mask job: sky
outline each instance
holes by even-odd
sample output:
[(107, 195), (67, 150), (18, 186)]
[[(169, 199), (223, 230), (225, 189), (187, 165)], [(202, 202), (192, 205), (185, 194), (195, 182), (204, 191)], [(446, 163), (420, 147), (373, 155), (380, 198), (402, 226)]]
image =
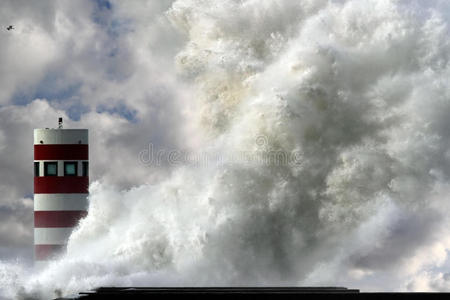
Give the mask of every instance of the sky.
[[(149, 143), (167, 148), (177, 147), (181, 141), (179, 125), (184, 113), (177, 103), (183, 101), (183, 86), (174, 75), (171, 59), (182, 45), (180, 39), (167, 22), (159, 20), (157, 16), (169, 7), (171, 3), (136, 3), (126, 8), (106, 1), (81, 1), (76, 3), (48, 1), (35, 2), (27, 1), (2, 1), (0, 16), (2, 23), (0, 55), (0, 116), (1, 169), (0, 176), (1, 203), (0, 258), (13, 259), (18, 255), (30, 260), (32, 237), (32, 202), (33, 186), (30, 167), (32, 159), (32, 128), (56, 127), (58, 116), (64, 117), (66, 128), (90, 128), (91, 148), (92, 180), (102, 180), (124, 189), (147, 182), (152, 182), (162, 174), (138, 161), (139, 152), (147, 148)], [(5, 29), (10, 23), (15, 27), (11, 32)], [(153, 48), (158, 48), (159, 53), (155, 54)]]
[[(308, 0), (299, 1), (251, 0), (46, 1), (2, 0), (0, 4), (0, 261), (0, 281), (12, 287), (0, 292), (5, 298), (23, 293), (45, 297), (57, 289), (67, 293), (107, 285), (339, 285), (366, 290), (450, 291), (450, 220), (448, 216), (450, 180), (450, 89), (447, 84), (450, 73), (449, 1), (384, 0), (380, 1)], [(32, 128), (56, 127), (58, 117), (64, 117), (65, 128), (88, 128), (90, 137), (90, 212), (70, 238), (67, 254), (42, 272), (27, 272), (33, 257), (33, 201)], [(68, 285), (62, 286), (53, 280), (57, 275)]]

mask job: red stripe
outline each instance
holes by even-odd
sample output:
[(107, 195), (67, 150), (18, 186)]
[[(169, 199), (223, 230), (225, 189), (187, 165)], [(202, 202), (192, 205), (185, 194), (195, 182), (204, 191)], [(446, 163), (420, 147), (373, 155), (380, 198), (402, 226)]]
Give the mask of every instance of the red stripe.
[(88, 145), (84, 144), (44, 144), (40, 145), (34, 145), (34, 160), (88, 160)]
[(35, 260), (46, 260), (51, 258), (51, 257), (61, 253), (65, 248), (66, 245), (35, 245)]
[(88, 193), (89, 177), (87, 176), (82, 177), (76, 176), (46, 176), (42, 177), (34, 177), (34, 193), (37, 194), (45, 193), (49, 194), (58, 193)]
[(35, 228), (73, 227), (77, 225), (80, 219), (87, 215), (87, 211), (34, 211), (34, 224)]

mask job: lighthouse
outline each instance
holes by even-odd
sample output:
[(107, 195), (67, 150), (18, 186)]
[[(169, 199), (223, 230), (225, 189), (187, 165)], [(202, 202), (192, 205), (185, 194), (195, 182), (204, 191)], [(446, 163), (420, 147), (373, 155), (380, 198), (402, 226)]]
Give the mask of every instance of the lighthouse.
[(80, 219), (87, 215), (89, 174), (88, 129), (63, 129), (62, 118), (59, 119), (58, 129), (34, 129), (34, 251), (35, 265), (41, 264), (64, 252), (69, 237), (73, 229), (78, 223)]

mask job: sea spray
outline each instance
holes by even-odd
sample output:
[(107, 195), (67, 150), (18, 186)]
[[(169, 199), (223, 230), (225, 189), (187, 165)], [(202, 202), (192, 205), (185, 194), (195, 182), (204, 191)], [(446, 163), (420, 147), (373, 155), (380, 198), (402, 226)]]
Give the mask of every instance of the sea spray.
[(143, 185), (124, 192), (96, 181), (91, 185), (89, 214), (70, 237), (67, 255), (9, 289), (40, 295), (70, 294), (100, 286), (314, 285), (343, 285), (369, 290), (446, 290), (450, 285), (443, 274), (449, 247), (447, 215), (450, 168), (449, 140), (450, 113), (448, 16), (440, 12), (449, 5), (436, 0), (424, 7), (411, 1), (222, 1), (178, 0), (164, 15), (186, 38), (185, 46), (174, 58), (180, 77), (196, 88), (196, 94), (191, 96), (192, 106), (198, 108), (192, 116), (200, 142), (193, 151), (200, 156), (223, 158), (219, 163), (181, 164), (166, 180), (154, 185)]

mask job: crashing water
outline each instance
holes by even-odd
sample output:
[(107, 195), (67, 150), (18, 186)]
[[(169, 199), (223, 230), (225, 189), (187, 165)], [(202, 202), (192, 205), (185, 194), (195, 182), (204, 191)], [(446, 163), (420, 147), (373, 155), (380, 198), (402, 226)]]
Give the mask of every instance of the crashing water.
[(177, 0), (163, 16), (186, 38), (184, 47), (174, 59), (180, 77), (197, 89), (192, 104), (195, 109), (187, 126), (194, 126), (198, 134), (196, 146), (191, 155), (200, 161), (183, 163), (165, 180), (155, 185), (143, 185), (124, 192), (95, 181), (91, 186), (89, 214), (71, 236), (66, 255), (39, 272), (31, 272), (19, 264), (0, 264), (0, 277), (4, 297), (44, 297), (70, 294), (100, 286), (186, 286), (343, 285), (364, 290), (450, 290), (450, 282), (445, 270), (450, 241), (449, 228), (450, 128), (450, 41), (448, 27), (449, 3), (431, 0), (426, 7), (413, 1), (259, 1), (221, 1)]

